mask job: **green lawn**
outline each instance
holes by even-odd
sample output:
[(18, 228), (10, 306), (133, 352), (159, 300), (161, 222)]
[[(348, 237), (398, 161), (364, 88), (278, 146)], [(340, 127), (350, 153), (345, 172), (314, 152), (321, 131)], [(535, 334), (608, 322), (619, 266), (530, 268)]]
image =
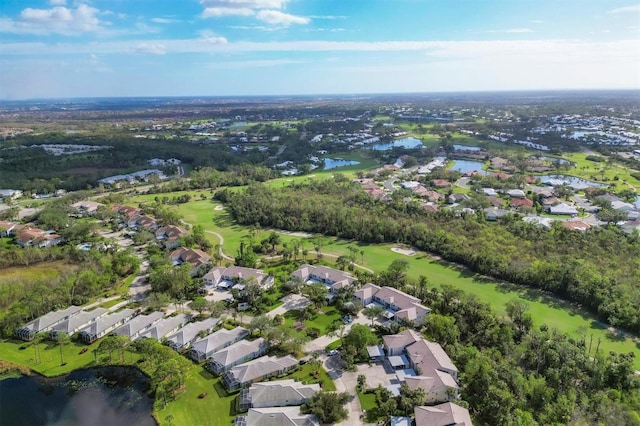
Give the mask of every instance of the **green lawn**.
[[(558, 172), (590, 180), (595, 180), (610, 185), (615, 185), (616, 191), (629, 188), (633, 189), (637, 192), (640, 192), (640, 181), (632, 176), (631, 173), (638, 172), (617, 164), (607, 164), (605, 161), (601, 162), (595, 162), (585, 159), (588, 155), (583, 153), (564, 154), (562, 157), (574, 163), (576, 165), (566, 172)], [(614, 180), (617, 176), (618, 180)]]
[(336, 389), (335, 385), (331, 379), (326, 371), (321, 367), (319, 368), (318, 373), (318, 377), (314, 377), (312, 374), (312, 370), (311, 366), (307, 363), (299, 369), (286, 377), (286, 379), (294, 379), (301, 382), (306, 384), (310, 384), (319, 383), (322, 389), (326, 391), (335, 391)]
[[(187, 375), (187, 387), (185, 393), (180, 394), (179, 399), (168, 404), (165, 408), (155, 411), (154, 415), (161, 425), (226, 426), (231, 425), (235, 416), (235, 402), (236, 394), (227, 395), (220, 383), (221, 378), (215, 378), (201, 366), (194, 365)], [(205, 398), (197, 398), (201, 393), (208, 393)]]
[[(9, 339), (0, 341), (0, 357), (5, 360), (28, 367), (32, 370), (40, 374), (47, 376), (56, 376), (66, 374), (74, 370), (94, 366), (96, 358), (93, 352), (98, 346), (97, 344), (87, 345), (83, 343), (73, 342), (62, 346), (62, 358), (66, 365), (61, 365), (60, 348), (51, 341), (43, 341), (38, 346), (40, 363), (36, 363), (36, 347), (30, 342), (24, 342), (19, 340)], [(125, 363), (134, 363), (139, 357), (136, 353), (125, 352)], [(108, 362), (107, 356), (103, 354), (98, 356), (98, 362)], [(84, 349), (88, 349), (85, 353), (80, 353)], [(114, 353), (114, 362), (117, 356)]]
[(357, 394), (363, 411), (366, 411), (366, 419), (365, 419), (367, 423), (376, 423), (379, 419), (379, 415), (377, 410), (377, 406), (375, 398), (375, 393), (371, 392), (367, 393), (358, 392)]
[[(321, 335), (327, 334), (330, 328), (330, 324), (341, 319), (341, 315), (335, 307), (331, 306), (321, 308), (322, 313), (317, 313), (315, 318), (304, 321), (305, 328), (316, 328), (320, 330)], [(284, 313), (285, 325), (288, 327), (292, 327), (294, 323), (298, 320), (300, 313), (298, 310), (291, 310)], [(304, 329), (300, 332), (304, 334)]]

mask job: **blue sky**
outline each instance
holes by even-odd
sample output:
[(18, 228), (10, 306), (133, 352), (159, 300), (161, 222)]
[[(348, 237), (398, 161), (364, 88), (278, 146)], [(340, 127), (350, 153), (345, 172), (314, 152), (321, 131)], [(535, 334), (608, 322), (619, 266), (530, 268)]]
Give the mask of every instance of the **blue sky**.
[(133, 96), (205, 96), (317, 94), (606, 88), (640, 88), (640, 3), (631, 0), (49, 0), (0, 0), (0, 100), (53, 97)]

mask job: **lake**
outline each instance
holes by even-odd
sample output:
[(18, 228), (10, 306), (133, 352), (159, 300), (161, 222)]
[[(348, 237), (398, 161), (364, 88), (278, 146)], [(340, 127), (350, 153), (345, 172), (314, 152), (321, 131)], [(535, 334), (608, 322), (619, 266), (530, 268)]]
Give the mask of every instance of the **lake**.
[(399, 139), (392, 142), (375, 144), (371, 146), (371, 149), (378, 151), (382, 151), (389, 150), (393, 148), (402, 148), (411, 149), (425, 146), (421, 143), (423, 142), (418, 139), (411, 137), (406, 137), (408, 138)]
[(97, 425), (155, 426), (156, 422), (152, 416), (153, 400), (147, 394), (150, 385), (148, 378), (135, 368), (119, 367), (106, 367), (76, 371), (64, 376), (53, 378), (45, 378), (38, 375), (16, 378), (11, 378), (0, 381), (0, 423), (4, 425), (49, 425), (54, 426)]
[(324, 170), (328, 170), (340, 167), (355, 165), (359, 164), (359, 162), (354, 160), (334, 159), (329, 158), (325, 158), (324, 161)]
[(481, 174), (487, 174), (486, 170), (481, 170), (485, 163), (475, 161), (463, 160), (455, 160), (453, 165), (450, 170), (458, 171), (464, 174), (476, 171)]

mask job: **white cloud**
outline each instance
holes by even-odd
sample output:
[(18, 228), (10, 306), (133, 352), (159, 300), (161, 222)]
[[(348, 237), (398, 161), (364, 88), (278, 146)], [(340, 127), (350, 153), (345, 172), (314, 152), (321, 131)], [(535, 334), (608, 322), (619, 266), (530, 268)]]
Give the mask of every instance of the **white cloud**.
[(309, 18), (297, 16), (289, 14), (274, 10), (262, 10), (255, 16), (260, 20), (272, 25), (283, 25), (287, 26), (293, 24), (307, 24), (311, 21)]
[[(271, 25), (278, 25), (282, 27), (287, 27), (292, 24), (306, 24), (310, 22), (310, 18), (293, 15), (281, 11), (289, 0), (201, 0), (200, 2), (205, 8), (201, 15), (204, 18), (213, 18), (229, 16), (254, 16), (259, 20)], [(334, 16), (323, 16), (324, 19), (334, 19), (339, 18)]]
[(610, 10), (606, 13), (613, 14), (619, 14), (636, 13), (640, 13), (640, 5), (631, 5), (629, 6), (621, 7)]
[(205, 9), (202, 14), (202, 17), (206, 18), (210, 17), (233, 16), (231, 15), (244, 16), (250, 16), (255, 14), (254, 10), (249, 8), (244, 8), (222, 7), (210, 7)]
[(201, 3), (206, 7), (235, 8), (240, 8), (259, 9), (270, 8), (281, 9), (290, 0), (201, 0)]
[(139, 43), (132, 51), (137, 54), (163, 55), (167, 53), (166, 46), (160, 43)]
[(75, 9), (59, 6), (48, 9), (41, 9), (27, 8), (22, 11), (17, 19), (5, 18), (0, 19), (0, 32), (22, 34), (44, 34), (55, 33), (69, 35), (74, 35), (87, 32), (95, 32), (103, 29), (100, 24), (100, 20), (96, 16), (100, 11), (97, 9), (84, 4), (80, 4)]
[(181, 21), (177, 19), (165, 18), (152, 18), (151, 21), (158, 24), (168, 24), (177, 23)]

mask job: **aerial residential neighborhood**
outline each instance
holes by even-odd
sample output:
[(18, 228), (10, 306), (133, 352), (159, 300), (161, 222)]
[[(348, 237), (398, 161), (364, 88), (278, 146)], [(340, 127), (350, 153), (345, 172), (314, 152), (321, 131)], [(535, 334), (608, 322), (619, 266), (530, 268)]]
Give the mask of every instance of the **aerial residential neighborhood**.
[[(0, 424), (209, 425), (469, 426), (474, 425), (637, 425), (640, 408), (639, 302), (640, 298), (640, 98), (636, 89), (609, 90), (394, 93), (374, 95), (222, 96), (0, 100), (0, 282)], [(70, 49), (84, 25), (59, 24), (45, 41), (45, 19), (96, 17), (96, 42), (108, 50), (85, 50), (68, 64), (81, 73), (90, 66), (107, 81), (117, 73), (113, 50), (126, 49), (137, 64), (162, 63), (180, 51), (180, 64), (196, 55), (208, 81), (233, 85), (247, 67), (265, 71), (252, 83), (261, 87), (277, 75), (267, 71), (286, 63), (286, 74), (315, 64), (305, 77), (287, 75), (311, 85), (351, 55), (362, 83), (392, 67), (398, 86), (414, 72), (430, 82), (434, 59), (456, 64), (454, 81), (477, 78), (479, 68), (459, 58), (479, 50), (486, 65), (505, 62), (484, 44), (402, 42), (334, 45), (313, 41), (316, 36), (350, 37), (351, 9), (335, 15), (307, 8), (308, 16), (288, 14), (319, 2), (187, 1), (182, 8), (204, 7), (197, 15), (165, 12), (160, 3), (154, 17), (115, 12), (128, 6), (95, 2), (49, 2), (47, 10), (10, 3), (0, 19), (0, 34), (9, 37), (0, 54), (11, 58), (26, 49)], [(532, 28), (476, 28), (487, 37), (536, 37), (545, 26), (539, 17), (526, 17)], [(163, 41), (163, 31), (187, 23), (200, 30), (197, 40)], [(631, 12), (622, 3), (609, 8), (593, 3), (613, 29)], [(153, 43), (119, 44), (131, 29), (155, 33)], [(433, 26), (437, 9), (422, 12), (406, 37)], [(323, 20), (294, 47), (279, 37)], [(375, 6), (417, 10), (429, 2), (370, 2)], [(201, 24), (235, 18), (216, 30), (234, 33), (225, 40)], [(173, 79), (160, 66), (137, 84)], [(407, 53), (426, 61), (407, 71), (400, 60)], [(383, 68), (366, 63), (368, 55), (391, 55)], [(576, 59), (574, 46), (551, 63)], [(522, 50), (519, 44), (505, 47), (510, 61)], [(558, 46), (543, 45), (539, 57), (556, 54)], [(504, 65), (499, 71), (518, 79), (523, 73)], [(237, 42), (255, 30), (265, 40)], [(26, 47), (10, 40), (25, 35), (34, 38)], [(392, 12), (379, 28), (397, 28)], [(132, 23), (126, 31), (111, 30), (122, 20)], [(264, 57), (248, 59), (255, 48), (263, 50)], [(50, 53), (43, 50), (36, 63), (49, 61)], [(451, 9), (459, 21), (469, 21), (467, 15)], [(0, 92), (24, 85), (0, 84)], [(612, 50), (601, 47), (593, 62)], [(616, 59), (635, 49), (611, 52)], [(52, 66), (42, 78), (62, 71)], [(475, 1), (464, 8), (479, 12)], [(273, 49), (282, 54), (267, 61)]]

